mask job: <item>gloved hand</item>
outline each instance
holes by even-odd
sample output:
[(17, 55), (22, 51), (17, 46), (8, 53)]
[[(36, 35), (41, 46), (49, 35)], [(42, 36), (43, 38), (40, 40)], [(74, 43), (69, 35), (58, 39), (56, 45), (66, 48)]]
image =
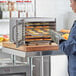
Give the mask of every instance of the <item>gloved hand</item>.
[(58, 44), (62, 42), (62, 41), (66, 41), (65, 40), (60, 34), (53, 30), (48, 31), (50, 32), (51, 37), (54, 42)]

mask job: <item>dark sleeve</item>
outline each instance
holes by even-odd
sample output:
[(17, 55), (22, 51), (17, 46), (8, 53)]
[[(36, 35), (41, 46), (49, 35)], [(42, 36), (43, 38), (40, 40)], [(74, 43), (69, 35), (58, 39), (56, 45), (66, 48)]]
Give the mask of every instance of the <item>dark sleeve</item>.
[(67, 40), (61, 39), (59, 41), (59, 45), (60, 44), (65, 41)]
[(71, 31), (69, 37), (70, 38), (66, 41), (62, 41), (59, 45), (59, 49), (63, 51), (64, 51), (65, 54), (70, 55), (76, 55), (76, 26), (74, 26)]

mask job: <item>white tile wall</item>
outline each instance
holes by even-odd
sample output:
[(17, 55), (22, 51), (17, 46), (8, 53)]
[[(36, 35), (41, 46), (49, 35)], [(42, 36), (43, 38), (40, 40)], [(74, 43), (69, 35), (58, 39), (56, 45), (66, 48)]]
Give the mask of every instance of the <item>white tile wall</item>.
[(37, 5), (36, 10), (37, 14), (36, 12), (37, 16), (38, 17), (55, 17), (55, 0), (36, 0), (36, 5)]
[(0, 34), (9, 34), (9, 20), (3, 19), (1, 20), (0, 21)]
[[(58, 32), (60, 30), (67, 27), (68, 28), (67, 26), (71, 26), (72, 25), (72, 21), (70, 20), (70, 22), (69, 22), (69, 19), (71, 19), (71, 17), (69, 18), (69, 14), (67, 14), (73, 10), (70, 8), (70, 0), (36, 0), (37, 2), (36, 5), (37, 5), (36, 10), (37, 13), (36, 14), (37, 14), (37, 17), (56, 17), (56, 20), (57, 20), (57, 24), (56, 23)], [(73, 18), (72, 18), (73, 19)], [(70, 24), (71, 23), (71, 24)]]

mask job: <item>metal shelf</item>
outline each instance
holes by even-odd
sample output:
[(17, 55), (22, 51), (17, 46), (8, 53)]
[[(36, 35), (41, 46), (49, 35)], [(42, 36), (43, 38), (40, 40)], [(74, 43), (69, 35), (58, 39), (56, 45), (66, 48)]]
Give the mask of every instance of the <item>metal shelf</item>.
[(9, 22), (11, 20), (7, 19), (0, 19), (0, 22)]

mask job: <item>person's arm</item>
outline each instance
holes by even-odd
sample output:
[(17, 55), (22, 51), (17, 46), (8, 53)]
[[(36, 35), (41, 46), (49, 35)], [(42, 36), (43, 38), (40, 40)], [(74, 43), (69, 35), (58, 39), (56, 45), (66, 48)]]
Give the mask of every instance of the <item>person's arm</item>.
[(71, 31), (69, 38), (67, 41), (62, 41), (59, 45), (60, 50), (64, 51), (66, 53), (64, 54), (71, 55), (76, 55), (76, 26), (74, 26)]

